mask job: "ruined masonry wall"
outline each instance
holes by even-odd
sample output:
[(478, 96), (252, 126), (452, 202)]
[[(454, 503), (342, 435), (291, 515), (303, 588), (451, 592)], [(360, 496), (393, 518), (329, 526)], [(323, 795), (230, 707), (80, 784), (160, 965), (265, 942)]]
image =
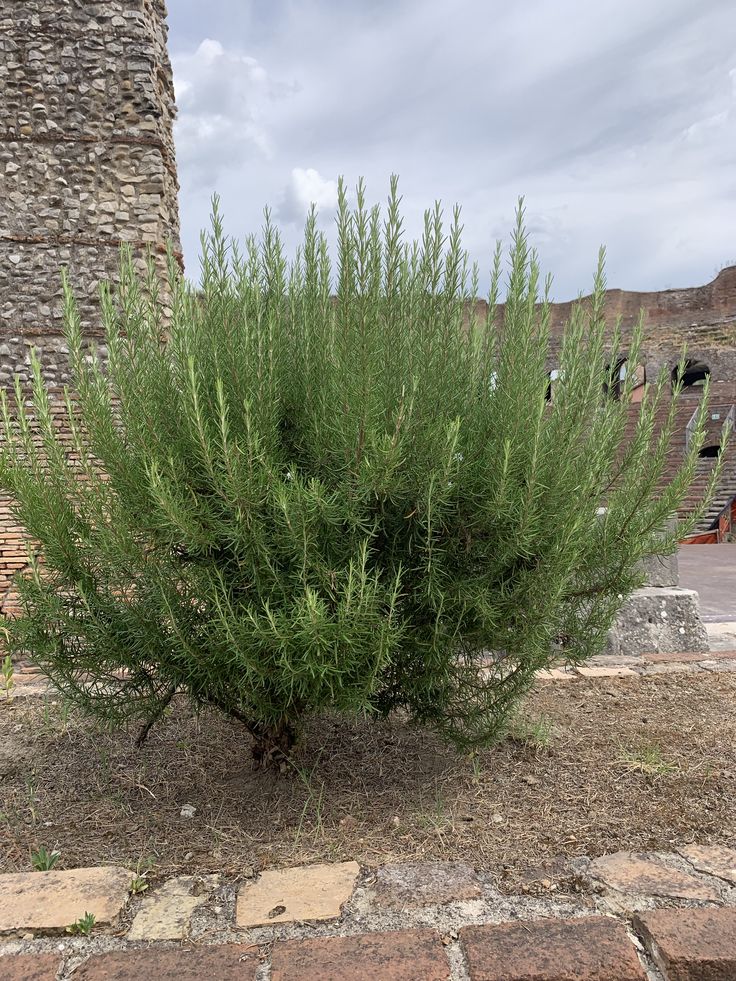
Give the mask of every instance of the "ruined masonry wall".
[[(63, 334), (60, 267), (66, 266), (79, 304), (83, 329), (90, 339), (99, 339), (101, 328), (97, 298), (100, 279), (116, 280), (121, 243), (129, 243), (141, 264), (150, 248), (162, 268), (168, 241), (179, 253), (178, 187), (172, 128), (175, 111), (173, 82), (168, 50), (165, 0), (0, 0), (0, 385), (7, 386), (15, 372), (28, 381), (31, 345), (39, 348), (44, 376), (56, 387), (70, 380)], [(0, 496), (0, 613), (13, 613), (12, 575), (26, 565), (26, 538), (14, 517), (10, 500)]]
[[(664, 364), (671, 369), (678, 363), (683, 347), (687, 347), (688, 357), (705, 362), (711, 369), (713, 382), (736, 383), (736, 265), (723, 269), (711, 282), (703, 286), (654, 292), (636, 292), (613, 289), (606, 292), (605, 317), (611, 334), (616, 321), (620, 320), (624, 354), (640, 314), (644, 316), (644, 339), (641, 355), (649, 378), (653, 379)], [(573, 302), (551, 303), (550, 312), (550, 369), (558, 367), (563, 330), (571, 315)], [(477, 311), (482, 317), (487, 309), (485, 303), (480, 303)], [(503, 305), (499, 305), (498, 318), (503, 316)], [(589, 302), (586, 296), (581, 303)]]
[(0, 16), (0, 378), (5, 384), (16, 366), (24, 376), (31, 343), (41, 348), (45, 376), (58, 384), (67, 380), (61, 330), (60, 266), (67, 266), (79, 301), (84, 331), (92, 337), (100, 332), (96, 290), (101, 279), (116, 279), (120, 243), (130, 243), (141, 260), (150, 247), (162, 265), (167, 241), (179, 252), (178, 188), (172, 130), (175, 109), (172, 74), (167, 51), (166, 7), (163, 0), (108, 0), (102, 4), (81, 0), (4, 0)]

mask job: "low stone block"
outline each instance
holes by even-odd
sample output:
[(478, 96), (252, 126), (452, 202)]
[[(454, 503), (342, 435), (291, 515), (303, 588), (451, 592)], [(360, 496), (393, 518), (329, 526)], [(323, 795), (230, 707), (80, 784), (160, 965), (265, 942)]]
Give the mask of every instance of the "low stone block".
[(659, 588), (650, 586), (634, 591), (624, 602), (609, 633), (606, 653), (618, 656), (630, 654), (639, 655), (651, 652), (707, 652), (709, 648), (707, 634), (700, 615), (698, 595), (696, 591), (675, 587)]
[(664, 909), (643, 913), (635, 918), (634, 927), (642, 938), (656, 964), (662, 971), (667, 981), (730, 981), (736, 977), (736, 909)]
[(233, 944), (229, 945), (207, 947), (194, 950), (185, 948), (169, 949), (148, 949), (104, 954), (92, 956), (73, 973), (74, 981), (142, 981), (148, 979), (159, 981), (201, 981), (206, 978), (215, 981), (255, 981), (260, 962), (259, 952), (257, 947)]
[(595, 655), (586, 660), (585, 665), (587, 666), (610, 667), (614, 666), (621, 667), (626, 667), (633, 670), (637, 670), (644, 667), (647, 662), (644, 657), (629, 655), (613, 658), (609, 655)]
[(449, 862), (423, 863), (387, 864), (378, 869), (371, 890), (374, 901), (379, 905), (396, 909), (434, 905), (480, 898), (482, 894), (481, 885), (473, 869), (466, 864)]
[(707, 846), (701, 845), (690, 845), (680, 850), (680, 854), (685, 858), (698, 870), (715, 876), (736, 885), (736, 850), (718, 845)]
[(188, 935), (192, 913), (206, 901), (211, 893), (219, 883), (219, 877), (215, 875), (199, 876), (183, 876), (172, 879), (163, 884), (155, 893), (145, 896), (143, 903), (132, 924), (127, 936), (129, 940), (181, 940)]
[(591, 876), (616, 891), (635, 896), (655, 896), (693, 900), (715, 901), (720, 898), (718, 891), (709, 884), (696, 877), (664, 865), (643, 855), (623, 851), (595, 859), (591, 863), (589, 871)]
[(245, 928), (288, 922), (339, 918), (343, 904), (351, 897), (360, 868), (356, 862), (347, 862), (264, 871), (256, 881), (242, 886), (237, 899), (236, 922), (238, 927)]
[(358, 936), (277, 942), (272, 953), (271, 981), (365, 981), (369, 979), (384, 981), (448, 981), (450, 970), (439, 936), (432, 930), (407, 930), (388, 933), (374, 933)]
[(0, 875), (0, 933), (23, 931), (41, 931), (62, 930), (88, 913), (95, 915), (95, 925), (107, 925), (114, 922), (126, 903), (132, 874), (121, 867), (98, 867), (60, 871), (17, 873)]
[(646, 977), (633, 946), (622, 924), (612, 918), (602, 917), (586, 917), (572, 920), (552, 919), (467, 927), (459, 933), (467, 955), (471, 981), (645, 981)]

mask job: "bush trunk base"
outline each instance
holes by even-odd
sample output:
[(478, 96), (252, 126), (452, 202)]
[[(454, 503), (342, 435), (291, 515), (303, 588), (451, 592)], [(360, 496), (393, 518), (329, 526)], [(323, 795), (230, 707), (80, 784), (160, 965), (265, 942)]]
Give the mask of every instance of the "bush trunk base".
[(254, 769), (284, 769), (288, 762), (290, 754), (296, 742), (296, 733), (294, 727), (287, 723), (283, 723), (273, 727), (260, 726), (253, 733), (254, 743), (252, 749), (252, 753)]

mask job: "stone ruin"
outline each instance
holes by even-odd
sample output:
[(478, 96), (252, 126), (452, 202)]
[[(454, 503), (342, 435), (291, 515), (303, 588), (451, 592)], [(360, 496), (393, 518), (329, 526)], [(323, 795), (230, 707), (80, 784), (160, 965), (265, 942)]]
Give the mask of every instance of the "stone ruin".
[(90, 337), (100, 334), (97, 287), (100, 280), (116, 278), (121, 243), (128, 243), (141, 259), (150, 248), (162, 263), (168, 241), (179, 252), (178, 187), (172, 126), (175, 110), (173, 79), (168, 53), (165, 0), (4, 0), (0, 17), (0, 316), (0, 382), (7, 384), (16, 370), (28, 381), (29, 347), (34, 344), (41, 352), (44, 374), (52, 385), (68, 380), (63, 340), (60, 267), (66, 266), (79, 299), (83, 328)]
[[(79, 306), (86, 337), (98, 341), (102, 332), (97, 301), (99, 281), (117, 279), (120, 245), (128, 244), (141, 264), (150, 250), (162, 269), (169, 242), (180, 261), (178, 187), (173, 135), (175, 108), (173, 78), (168, 52), (165, 0), (3, 0), (0, 16), (0, 382), (7, 387), (17, 372), (25, 385), (30, 377), (30, 347), (37, 347), (44, 376), (54, 392), (69, 380), (62, 316), (61, 266), (67, 267)], [(13, 613), (11, 582), (14, 573), (26, 565), (26, 544), (23, 530), (14, 523), (8, 498), (0, 497), (0, 612)]]

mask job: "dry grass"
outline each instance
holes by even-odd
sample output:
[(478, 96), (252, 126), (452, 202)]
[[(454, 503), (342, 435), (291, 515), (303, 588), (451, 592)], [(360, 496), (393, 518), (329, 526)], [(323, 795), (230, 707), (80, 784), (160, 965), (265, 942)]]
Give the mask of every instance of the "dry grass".
[[(142, 752), (133, 750), (131, 734), (100, 731), (50, 700), (18, 699), (0, 707), (0, 863), (6, 871), (31, 868), (31, 854), (42, 847), (61, 851), (58, 868), (113, 862), (138, 871), (152, 865), (157, 872), (218, 870), (236, 874), (255, 867), (354, 858), (367, 865), (396, 859), (458, 858), (512, 881), (525, 869), (551, 862), (558, 856), (594, 855), (623, 848), (669, 850), (688, 841), (732, 843), (736, 834), (736, 674), (705, 674), (541, 684), (526, 700), (520, 723), (507, 741), (470, 759), (457, 757), (429, 735), (400, 723), (350, 723), (332, 718), (312, 724), (290, 774), (252, 773), (248, 742), (240, 728), (212, 714), (195, 717), (181, 705), (153, 732)], [(197, 808), (193, 819), (180, 816), (184, 803)]]

